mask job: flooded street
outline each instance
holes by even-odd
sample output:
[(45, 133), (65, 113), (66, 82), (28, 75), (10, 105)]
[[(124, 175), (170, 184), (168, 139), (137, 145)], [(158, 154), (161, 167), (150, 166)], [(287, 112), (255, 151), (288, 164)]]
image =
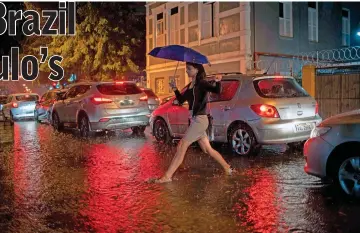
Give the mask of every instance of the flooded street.
[(149, 178), (159, 177), (167, 168), (176, 150), (176, 145), (159, 145), (147, 130), (145, 135), (132, 135), (131, 131), (120, 132), (116, 135), (108, 136), (101, 135), (89, 140), (82, 140), (71, 132), (55, 133), (50, 126), (29, 121), (15, 123), (13, 133), (15, 142), (1, 145), (0, 156), (0, 228), (2, 233), (14, 232), (360, 232), (359, 214), (360, 204), (343, 196), (335, 186), (322, 184), (320, 180), (303, 173), (304, 160), (301, 152), (293, 153), (286, 151), (286, 146), (271, 146), (264, 148), (259, 156), (237, 157), (220, 145), (215, 146), (238, 172), (230, 177), (225, 176), (220, 166), (209, 156), (201, 152), (200, 148), (191, 147), (186, 156), (183, 169), (177, 172), (172, 183), (164, 184), (150, 184), (146, 182)]

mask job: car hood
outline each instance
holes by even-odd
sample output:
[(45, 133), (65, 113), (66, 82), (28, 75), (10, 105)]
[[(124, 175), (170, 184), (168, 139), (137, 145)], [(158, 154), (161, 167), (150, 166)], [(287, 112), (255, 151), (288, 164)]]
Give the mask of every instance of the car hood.
[(356, 109), (358, 110), (355, 110), (347, 112), (330, 117), (322, 121), (321, 126), (337, 125), (346, 124), (360, 124), (360, 109)]

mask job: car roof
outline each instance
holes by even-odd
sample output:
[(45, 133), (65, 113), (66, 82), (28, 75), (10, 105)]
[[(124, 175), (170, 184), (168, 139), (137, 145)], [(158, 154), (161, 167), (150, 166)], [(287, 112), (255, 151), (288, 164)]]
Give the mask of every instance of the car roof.
[(29, 95), (37, 95), (38, 97), (38, 94), (36, 93), (16, 93), (11, 95), (16, 96)]
[(286, 78), (295, 79), (291, 76), (277, 75), (259, 74), (244, 74), (235, 72), (233, 73), (220, 73), (207, 75), (207, 78), (210, 78), (215, 76), (216, 75), (221, 75), (223, 80), (237, 79), (254, 80), (266, 79), (279, 78)]

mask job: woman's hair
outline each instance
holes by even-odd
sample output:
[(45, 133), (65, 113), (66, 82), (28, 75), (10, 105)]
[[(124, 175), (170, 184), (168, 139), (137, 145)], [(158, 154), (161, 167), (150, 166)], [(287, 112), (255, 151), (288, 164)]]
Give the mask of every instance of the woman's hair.
[(198, 72), (196, 76), (196, 83), (198, 83), (202, 80), (206, 78), (206, 73), (204, 68), (202, 64), (198, 64), (189, 62), (186, 62), (186, 65), (190, 65), (197, 69), (198, 71)]

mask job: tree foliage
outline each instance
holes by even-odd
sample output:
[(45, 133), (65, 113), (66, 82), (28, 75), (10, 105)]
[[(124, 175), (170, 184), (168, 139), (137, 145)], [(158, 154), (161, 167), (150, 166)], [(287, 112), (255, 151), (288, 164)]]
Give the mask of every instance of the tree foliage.
[[(41, 37), (29, 37), (24, 43), (24, 52), (37, 55), (41, 45), (46, 45), (49, 49), (49, 57), (54, 54), (63, 56), (63, 60), (61, 64), (64, 69), (67, 76), (71, 73), (75, 73), (83, 79), (94, 80), (107, 80), (116, 78), (123, 75), (128, 72), (138, 72), (139, 68), (142, 64), (139, 52), (143, 45), (145, 30), (145, 16), (139, 17), (136, 13), (136, 9), (133, 4), (123, 3), (106, 2), (100, 3), (77, 3), (77, 16), (76, 35)], [(45, 71), (49, 71), (48, 65), (45, 63), (41, 65), (40, 70)], [(141, 54), (143, 60), (146, 54)]]

